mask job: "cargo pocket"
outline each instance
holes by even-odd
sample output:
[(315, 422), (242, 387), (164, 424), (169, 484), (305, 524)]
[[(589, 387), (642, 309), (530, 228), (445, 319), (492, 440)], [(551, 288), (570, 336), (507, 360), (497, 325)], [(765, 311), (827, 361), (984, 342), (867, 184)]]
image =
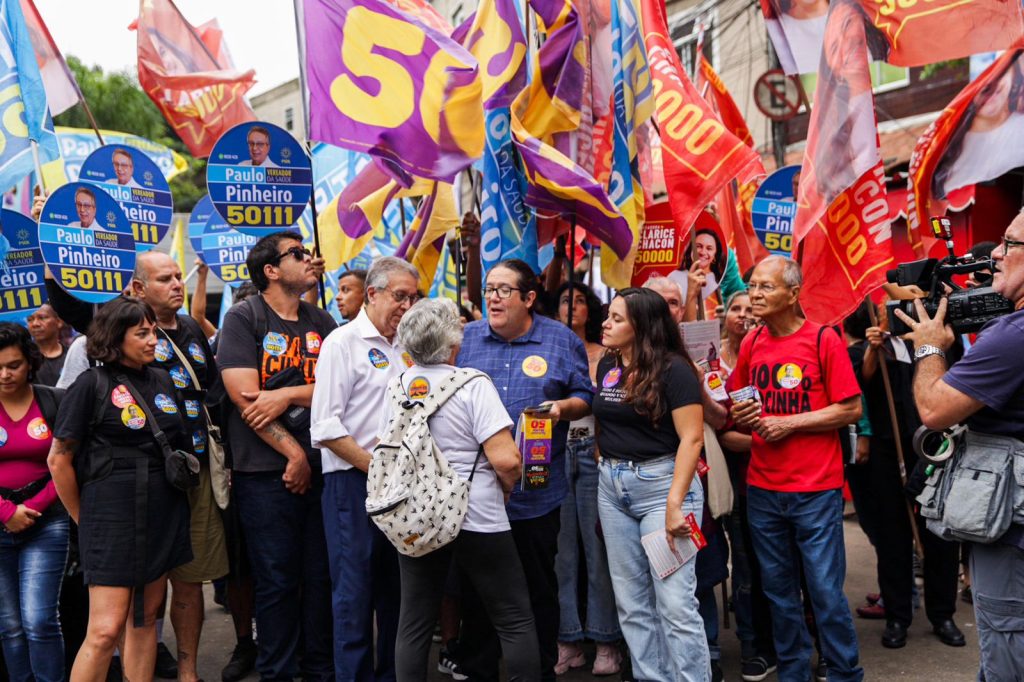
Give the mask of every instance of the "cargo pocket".
[(978, 622), (979, 642), (982, 666), (986, 679), (995, 682), (1020, 679), (1019, 675), (1024, 661), (1024, 600), (1019, 599), (990, 597), (975, 593), (974, 598), (975, 611)]
[(1009, 478), (1005, 465), (1001, 470), (991, 470), (968, 466), (961, 463), (960, 467), (953, 472), (949, 492), (944, 504), (942, 521), (956, 537), (977, 542), (990, 542), (1001, 536), (1009, 526), (1012, 516), (1008, 490)]
[(946, 467), (941, 466), (937, 466), (930, 475), (926, 478), (921, 493), (916, 497), (916, 501), (920, 504), (920, 515), (926, 519), (941, 519), (942, 511), (940, 504), (941, 500), (939, 493), (941, 489)]

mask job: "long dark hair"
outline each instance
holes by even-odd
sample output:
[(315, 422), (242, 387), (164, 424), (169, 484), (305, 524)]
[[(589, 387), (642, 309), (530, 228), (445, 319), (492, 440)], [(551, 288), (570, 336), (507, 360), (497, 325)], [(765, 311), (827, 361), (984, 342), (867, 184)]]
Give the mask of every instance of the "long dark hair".
[[(726, 268), (727, 260), (727, 252), (718, 234), (715, 230), (708, 228), (698, 229), (694, 236), (705, 235), (711, 236), (714, 241), (716, 249), (715, 255), (710, 265), (710, 269), (714, 274), (717, 280), (721, 280)], [(694, 260), (693, 249), (687, 248), (684, 255), (683, 264), (680, 269), (687, 271), (692, 267)]]
[(649, 289), (625, 288), (618, 293), (625, 303), (630, 323), (634, 331), (634, 341), (631, 365), (623, 371), (626, 389), (626, 400), (631, 403), (639, 414), (650, 419), (654, 425), (666, 414), (667, 408), (663, 396), (664, 382), (674, 357), (681, 357), (692, 368), (693, 364), (684, 347), (679, 327), (672, 319), (668, 305), (659, 293)]
[(9, 347), (17, 347), (25, 358), (29, 366), (28, 383), (34, 382), (37, 372), (42, 364), (42, 354), (26, 328), (14, 323), (5, 322), (0, 324), (0, 351)]
[(102, 363), (113, 363), (122, 361), (122, 346), (128, 329), (145, 321), (152, 324), (156, 324), (156, 316), (150, 305), (139, 299), (120, 296), (103, 305), (96, 314), (88, 330), (86, 345), (86, 352), (89, 357)]
[[(587, 309), (587, 318), (584, 330), (584, 336), (587, 342), (600, 344), (602, 336), (602, 325), (604, 319), (602, 303), (590, 287), (583, 283), (574, 282), (572, 287), (574, 292), (579, 291), (584, 295)], [(560, 320), (561, 296), (569, 289), (569, 283), (565, 282), (559, 288), (555, 299), (557, 304), (557, 316)]]

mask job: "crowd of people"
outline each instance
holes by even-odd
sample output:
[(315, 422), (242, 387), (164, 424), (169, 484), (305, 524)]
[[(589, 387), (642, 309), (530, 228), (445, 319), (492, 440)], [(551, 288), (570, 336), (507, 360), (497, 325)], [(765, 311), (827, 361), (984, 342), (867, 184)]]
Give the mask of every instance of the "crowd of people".
[[(893, 336), (869, 301), (837, 328), (811, 323), (800, 312), (801, 266), (775, 255), (720, 286), (721, 349), (710, 365), (692, 360), (684, 343), (685, 325), (701, 308), (707, 273), (695, 262), (685, 288), (667, 276), (616, 292), (607, 305), (585, 284), (548, 271), (545, 283), (522, 260), (502, 260), (479, 281), (486, 319), (443, 299), (424, 299), (416, 267), (391, 256), (343, 276), (336, 302), (344, 325), (307, 299), (317, 286), (319, 263), (292, 231), (262, 237), (247, 256), (252, 281), (238, 290), (219, 330), (205, 318), (205, 281), (188, 316), (180, 312), (186, 287), (176, 261), (154, 250), (141, 254), (128, 292), (94, 309), (47, 281), (49, 300), (22, 325), (0, 323), (0, 635), (8, 679), (40, 682), (168, 678), (197, 682), (204, 609), (203, 584), (211, 580), (233, 619), (237, 643), (221, 679), (236, 682), (255, 670), (261, 680), (425, 680), (431, 666), (457, 680), (498, 680), (503, 665), (508, 680), (548, 680), (589, 664), (594, 675), (653, 681), (722, 679), (716, 586), (730, 577), (743, 680), (862, 680), (858, 641), (843, 585), (846, 573), (843, 487), (848, 481), (859, 522), (877, 552), (879, 594), (867, 595), (858, 616), (885, 619), (883, 647), (904, 647), (917, 600), (915, 549), (921, 549), (925, 613), (943, 644), (965, 646), (954, 619), (962, 553), (969, 558), (985, 680), (1020, 679), (1024, 578), (1020, 524), (994, 545), (961, 544), (933, 533), (907, 502), (931, 473), (911, 445), (919, 424), (941, 429), (965, 420), (983, 430), (1019, 439), (1020, 423), (1022, 373), (994, 364), (1020, 327), (1019, 312), (1001, 319), (964, 353), (941, 320), (920, 310), (906, 341)], [(367, 512), (368, 476), (375, 448), (401, 408), (418, 399), (439, 401), (428, 430), (454, 472), (469, 483), (467, 510), (455, 541), (422, 556), (399, 553)], [(1016, 219), (1001, 244), (984, 246), (995, 262), (995, 287), (1013, 301), (1024, 301), (1024, 218)], [(548, 421), (548, 457), (525, 469), (521, 423), (526, 418)], [(669, 572), (654, 569), (654, 553), (674, 555), (698, 541), (707, 546)], [(161, 643), (167, 610), (177, 645), (176, 657)], [(894, 418), (887, 413), (883, 373), (892, 386)], [(708, 372), (725, 383), (728, 399), (709, 387)]]

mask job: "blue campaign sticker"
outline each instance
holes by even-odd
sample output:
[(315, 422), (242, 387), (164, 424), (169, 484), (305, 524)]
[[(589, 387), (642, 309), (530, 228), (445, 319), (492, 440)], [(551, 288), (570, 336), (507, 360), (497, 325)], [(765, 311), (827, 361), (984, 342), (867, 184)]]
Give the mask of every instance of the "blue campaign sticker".
[(50, 195), (41, 212), (39, 223), (39, 241), (44, 262), (50, 269), (59, 285), (76, 298), (89, 303), (102, 303), (119, 295), (129, 284), (136, 260), (135, 241), (128, 220), (118, 203), (103, 189), (90, 183), (75, 182), (61, 186)]
[(389, 367), (390, 361), (383, 351), (373, 347), (368, 353), (369, 360), (374, 367), (378, 369), (385, 369)]
[(264, 122), (247, 122), (234, 127), (218, 140), (209, 157), (207, 169), (207, 187), (216, 210), (229, 226), (243, 233), (258, 237), (292, 226), (296, 223), (310, 199), (312, 188), (311, 162), (305, 150), (294, 137), (280, 127)]
[(206, 448), (206, 438), (205, 434), (202, 430), (198, 430), (192, 433), (193, 448), (196, 454), (200, 454), (204, 453)]
[(157, 394), (154, 399), (154, 401), (158, 409), (167, 414), (178, 414), (178, 408), (173, 398), (165, 394)]
[(188, 351), (190, 356), (197, 364), (204, 365), (206, 364), (206, 358), (205, 354), (200, 346), (197, 342), (191, 342), (188, 346)]
[(165, 362), (171, 359), (174, 354), (169, 341), (166, 339), (158, 339), (154, 352), (156, 361), (161, 362)]
[(8, 435), (7, 430), (0, 426), (0, 448), (7, 444), (8, 439)]
[(287, 349), (287, 340), (284, 335), (276, 332), (268, 332), (264, 338), (262, 344), (264, 351), (270, 355), (276, 357), (284, 354)]
[(189, 226), (189, 237), (194, 250), (215, 275), (228, 285), (236, 287), (249, 280), (249, 275), (245, 261), (252, 246), (258, 241), (258, 237), (241, 233), (228, 226), (214, 208), (209, 196), (205, 196), (196, 205), (190, 217)]
[(772, 254), (791, 257), (793, 244), (792, 226), (797, 210), (797, 205), (795, 200), (801, 167), (797, 165), (782, 167), (767, 177), (757, 190), (752, 205), (752, 221), (757, 237)]
[(200, 410), (200, 405), (198, 400), (186, 399), (184, 402), (186, 416), (192, 419), (198, 418)]
[(28, 316), (48, 300), (44, 282), (45, 265), (38, 242), (38, 227), (34, 221), (20, 213), (3, 208), (0, 212), (0, 238), (8, 240), (9, 248), (6, 257), (0, 263), (0, 321), (25, 325)]
[(173, 216), (173, 200), (169, 185), (156, 163), (145, 152), (123, 145), (105, 145), (93, 151), (81, 166), (79, 180), (95, 184), (102, 188), (118, 202), (128, 219), (139, 252), (145, 252), (156, 246), (168, 232)]
[(180, 389), (185, 388), (189, 385), (190, 380), (185, 369), (179, 365), (172, 368), (169, 373), (175, 386)]

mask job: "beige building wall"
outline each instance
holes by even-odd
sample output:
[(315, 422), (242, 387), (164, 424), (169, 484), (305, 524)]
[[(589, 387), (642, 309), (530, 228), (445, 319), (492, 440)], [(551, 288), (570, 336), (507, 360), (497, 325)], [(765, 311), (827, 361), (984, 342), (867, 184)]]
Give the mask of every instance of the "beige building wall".
[(290, 132), (297, 138), (302, 139), (304, 135), (303, 111), (298, 77), (294, 78), (250, 99), (250, 103), (258, 119), (274, 124)]

